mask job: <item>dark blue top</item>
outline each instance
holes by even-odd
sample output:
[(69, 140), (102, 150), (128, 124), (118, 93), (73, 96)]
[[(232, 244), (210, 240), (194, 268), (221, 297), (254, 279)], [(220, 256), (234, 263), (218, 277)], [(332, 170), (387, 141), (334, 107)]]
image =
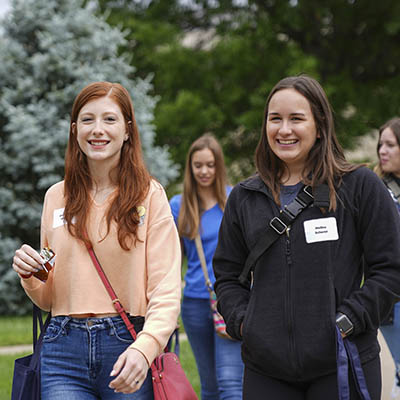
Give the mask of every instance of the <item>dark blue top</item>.
[(299, 192), (304, 183), (300, 182), (294, 185), (281, 185), (280, 192), (280, 197), (281, 209), (283, 209), (285, 205), (290, 204), (288, 203), (292, 202)]

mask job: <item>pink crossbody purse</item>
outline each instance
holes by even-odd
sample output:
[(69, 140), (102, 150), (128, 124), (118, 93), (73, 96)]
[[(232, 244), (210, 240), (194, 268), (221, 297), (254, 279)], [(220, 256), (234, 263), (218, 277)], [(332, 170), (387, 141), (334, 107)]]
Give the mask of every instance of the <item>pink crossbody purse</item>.
[[(185, 373), (181, 365), (177, 354), (166, 349), (163, 353), (158, 356), (150, 366), (151, 370), (154, 396), (154, 400), (199, 400)], [(92, 247), (88, 245), (88, 251), (92, 261), (111, 299), (114, 307), (123, 320), (133, 339), (136, 340), (136, 332), (133, 325), (130, 321), (121, 303), (113, 289)]]

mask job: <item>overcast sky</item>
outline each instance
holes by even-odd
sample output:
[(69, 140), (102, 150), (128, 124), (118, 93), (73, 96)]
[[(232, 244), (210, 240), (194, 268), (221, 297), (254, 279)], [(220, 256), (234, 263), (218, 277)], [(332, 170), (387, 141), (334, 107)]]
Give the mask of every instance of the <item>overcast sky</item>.
[(1, 17), (8, 11), (10, 7), (9, 2), (10, 4), (9, 0), (0, 0), (0, 17)]

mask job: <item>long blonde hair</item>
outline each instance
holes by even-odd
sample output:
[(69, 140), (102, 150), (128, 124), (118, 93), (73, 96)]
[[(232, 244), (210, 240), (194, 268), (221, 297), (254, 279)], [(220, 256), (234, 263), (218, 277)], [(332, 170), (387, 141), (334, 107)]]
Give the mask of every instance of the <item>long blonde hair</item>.
[(178, 221), (178, 227), (179, 235), (187, 237), (193, 240), (198, 232), (200, 223), (200, 202), (197, 184), (193, 174), (191, 163), (193, 154), (197, 151), (205, 149), (210, 149), (214, 156), (215, 162), (215, 169), (216, 173), (213, 185), (214, 192), (217, 199), (218, 204), (223, 211), (226, 203), (226, 185), (227, 183), (223, 152), (219, 143), (211, 134), (205, 134), (193, 142), (188, 152), (185, 166), (182, 201)]

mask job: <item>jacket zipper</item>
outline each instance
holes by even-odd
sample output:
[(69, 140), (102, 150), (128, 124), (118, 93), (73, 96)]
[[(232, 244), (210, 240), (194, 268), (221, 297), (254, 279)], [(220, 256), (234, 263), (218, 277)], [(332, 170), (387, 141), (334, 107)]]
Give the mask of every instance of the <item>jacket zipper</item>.
[(293, 366), (295, 375), (299, 378), (299, 373), (300, 369), (297, 352), (294, 334), (294, 322), (292, 300), (292, 261), (290, 241), (290, 226), (286, 232), (286, 256), (288, 268), (287, 287), (287, 293), (288, 315), (288, 323), (289, 345), (289, 350), (291, 355), (292, 365)]

